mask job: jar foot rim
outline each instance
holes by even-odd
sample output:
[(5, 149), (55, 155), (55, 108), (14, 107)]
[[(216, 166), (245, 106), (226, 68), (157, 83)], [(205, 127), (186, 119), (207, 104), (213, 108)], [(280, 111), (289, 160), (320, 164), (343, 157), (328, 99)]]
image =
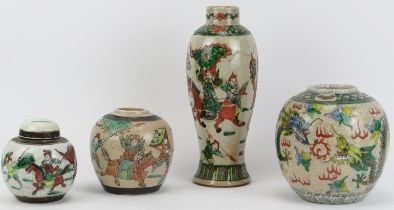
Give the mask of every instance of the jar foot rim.
[(29, 203), (45, 203), (58, 201), (62, 199), (65, 195), (66, 194), (64, 194), (60, 195), (47, 197), (35, 197), (19, 196), (15, 196), (19, 201)]
[(113, 194), (124, 195), (129, 194), (134, 195), (152, 193), (158, 191), (161, 187), (163, 185), (158, 185), (153, 187), (149, 187), (133, 188), (124, 188), (112, 187), (102, 184), (103, 187), (105, 191)]
[(251, 181), (250, 177), (249, 177), (245, 179), (234, 181), (222, 181), (210, 180), (206, 180), (195, 177), (194, 176), (193, 181), (195, 184), (207, 187), (227, 188), (232, 187), (239, 187), (243, 186), (248, 185)]
[(360, 193), (356, 194), (348, 193), (340, 193), (324, 194), (320, 193), (306, 192), (295, 189), (293, 189), (299, 197), (303, 200), (310, 202), (319, 204), (334, 205), (341, 205), (354, 203), (362, 201), (366, 196), (368, 192)]

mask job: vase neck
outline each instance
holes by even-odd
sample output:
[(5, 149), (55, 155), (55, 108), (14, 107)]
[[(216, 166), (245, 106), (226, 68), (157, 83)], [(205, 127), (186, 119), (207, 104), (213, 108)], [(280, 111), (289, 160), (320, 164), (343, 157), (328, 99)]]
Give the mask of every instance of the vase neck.
[(208, 6), (206, 10), (206, 25), (239, 25), (239, 8), (235, 6)]

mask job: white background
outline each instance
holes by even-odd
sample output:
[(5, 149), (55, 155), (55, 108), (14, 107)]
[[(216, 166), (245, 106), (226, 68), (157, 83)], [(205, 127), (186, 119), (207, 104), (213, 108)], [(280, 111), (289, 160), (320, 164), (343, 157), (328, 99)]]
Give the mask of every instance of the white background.
[[(337, 208), (350, 209), (391, 209), (394, 205), (394, 169), (393, 150), (388, 158), (385, 171), (375, 188), (363, 202), (340, 207), (323, 206), (302, 201), (291, 191), (281, 174), (275, 153), (274, 138), (276, 119), (282, 105), (289, 98), (314, 83), (349, 83), (358, 86), (360, 90), (376, 98), (385, 108), (390, 120), (394, 120), (393, 78), (394, 62), (394, 2), (379, 0), (314, 0), (206, 1), (156, 0), (135, 1), (69, 0), (65, 1), (19, 0), (0, 0), (0, 114), (1, 118), (0, 137), (0, 146), (4, 147), (8, 139), (17, 135), (20, 123), (28, 117), (50, 117), (59, 123), (62, 135), (68, 138), (76, 147), (79, 164), (75, 185), (63, 200), (55, 203), (40, 205), (20, 203), (10, 194), (4, 183), (0, 183), (0, 209), (92, 209), (97, 208), (122, 209), (293, 209)], [(218, 189), (198, 186), (190, 182), (198, 164), (199, 150), (186, 88), (185, 59), (189, 39), (194, 31), (205, 22), (205, 7), (211, 5), (240, 5), (241, 23), (252, 31), (258, 46), (260, 63), (257, 99), (246, 148), (246, 162), (253, 181), (249, 186), (227, 189)], [(167, 120), (173, 128), (175, 139), (175, 153), (172, 167), (163, 188), (157, 193), (139, 196), (120, 196), (104, 193), (91, 166), (88, 146), (90, 131), (96, 120), (116, 107), (134, 105), (145, 107)]]

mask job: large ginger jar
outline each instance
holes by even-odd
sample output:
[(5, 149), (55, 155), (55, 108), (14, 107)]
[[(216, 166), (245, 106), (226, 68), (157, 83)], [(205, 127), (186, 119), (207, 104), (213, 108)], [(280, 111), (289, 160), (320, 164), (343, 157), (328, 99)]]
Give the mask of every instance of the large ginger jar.
[(369, 191), (373, 188), (382, 172), (383, 166), (386, 158), (389, 140), (389, 129), (387, 119), (382, 107), (372, 97), (360, 92), (354, 87), (350, 85), (316, 85), (291, 98), (284, 106), (280, 114), (277, 126), (276, 141), (277, 152), (283, 174), (290, 186), (302, 199), (313, 202), (328, 204), (343, 204), (355, 202), (364, 198)]

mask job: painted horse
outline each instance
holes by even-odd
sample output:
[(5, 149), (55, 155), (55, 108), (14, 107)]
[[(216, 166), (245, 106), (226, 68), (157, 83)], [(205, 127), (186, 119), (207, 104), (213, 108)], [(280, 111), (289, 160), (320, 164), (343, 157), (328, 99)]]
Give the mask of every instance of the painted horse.
[(148, 172), (144, 171), (150, 166), (154, 166), (157, 161), (150, 152), (146, 154), (138, 160), (134, 162), (134, 158), (136, 154), (134, 151), (129, 150), (125, 150), (120, 159), (111, 160), (106, 150), (102, 148), (103, 156), (107, 160), (107, 164), (106, 168), (101, 172), (101, 176), (106, 176), (106, 175), (114, 177), (114, 183), (120, 187), (120, 183), (119, 179), (130, 180), (134, 180), (138, 182), (141, 187), (146, 187), (145, 181), (146, 175), (147, 177)]
[(239, 127), (243, 126), (247, 123), (239, 121), (237, 114), (237, 107), (236, 105), (232, 103), (230, 99), (225, 99), (222, 104), (217, 117), (215, 121), (214, 128), (215, 128), (217, 133), (219, 133), (223, 130), (220, 128), (220, 124), (225, 120), (228, 120), (232, 122), (235, 125)]
[(144, 156), (141, 160), (137, 161), (137, 162), (134, 168), (133, 179), (137, 181), (141, 187), (146, 187), (145, 183), (144, 181), (147, 176), (148, 172), (146, 171), (145, 171), (148, 167), (156, 165), (156, 164), (158, 160), (155, 158), (153, 156), (151, 152), (150, 152)]
[[(123, 161), (123, 163), (124, 166), (124, 163), (132, 163), (136, 154), (136, 153), (130, 150), (125, 150), (119, 159), (111, 160), (109, 156), (107, 151), (103, 148), (101, 150), (104, 158), (107, 162), (107, 165), (105, 169), (101, 172), (101, 176), (106, 176), (104, 175), (113, 176), (114, 178), (114, 183), (119, 186), (120, 186), (119, 178), (120, 166)], [(127, 172), (130, 172), (131, 168), (130, 170)]]
[(200, 119), (203, 117), (202, 110), (202, 100), (200, 96), (201, 93), (193, 82), (189, 77), (188, 79), (188, 88), (189, 92), (193, 98), (193, 102), (192, 109), (194, 119), (203, 127), (206, 127), (205, 123)]
[[(54, 175), (54, 179), (52, 180), (46, 180), (44, 175), (45, 173), (43, 169), (35, 163), (30, 163), (25, 169), (25, 170), (28, 174), (33, 173), (35, 178), (35, 182), (33, 182), (33, 187), (34, 185), (35, 189), (32, 193), (32, 195), (35, 195), (39, 190), (43, 190), (46, 187), (50, 187), (50, 191), (51, 193), (54, 189), (54, 188), (60, 185), (63, 187), (66, 187), (63, 176), (66, 172), (70, 166), (71, 165), (66, 165), (66, 167), (60, 172), (59, 173), (55, 172)], [(53, 181), (53, 183), (49, 183)]]

